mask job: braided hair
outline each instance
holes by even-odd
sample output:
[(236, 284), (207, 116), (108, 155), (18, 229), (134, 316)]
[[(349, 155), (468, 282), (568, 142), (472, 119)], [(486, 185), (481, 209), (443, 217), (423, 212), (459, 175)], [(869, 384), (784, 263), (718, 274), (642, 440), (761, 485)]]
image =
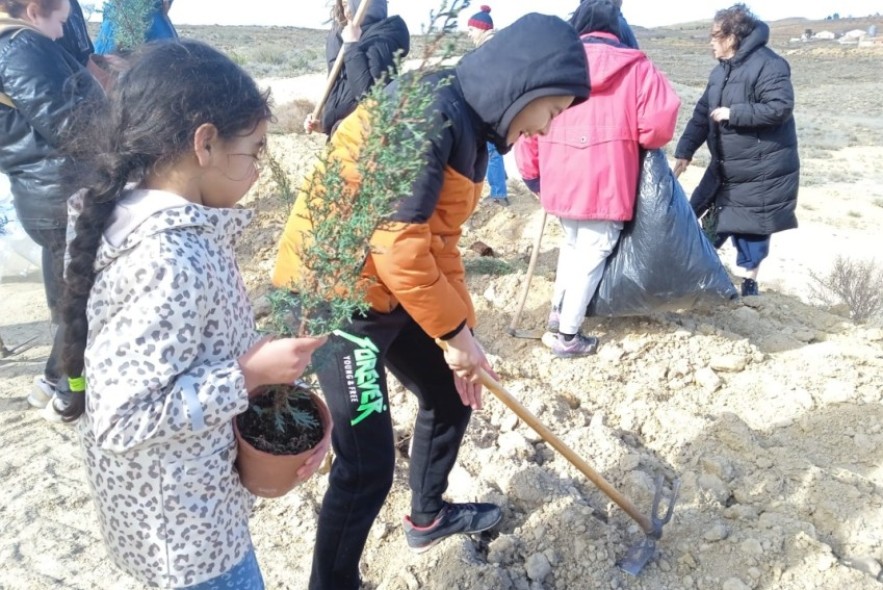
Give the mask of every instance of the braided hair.
[[(250, 132), (261, 122), (271, 117), (267, 92), (260, 91), (254, 81), (237, 65), (218, 51), (203, 43), (187, 40), (178, 43), (146, 44), (133, 57), (131, 67), (123, 73), (113, 87), (105, 108), (91, 111), (89, 125), (79, 125), (85, 131), (72, 140), (69, 150), (78, 162), (77, 171), (88, 175), (80, 182), (81, 211), (75, 225), (75, 237), (69, 246), (70, 261), (66, 271), (66, 285), (62, 308), (62, 320), (65, 324), (63, 360), (66, 373), (76, 378), (84, 376), (88, 329), (87, 302), (96, 278), (94, 264), (103, 233), (126, 184), (141, 182), (151, 171), (185, 157), (192, 146), (195, 132), (203, 124), (214, 124), (222, 140)], [(85, 390), (82, 395), (76, 394), (63, 417), (71, 422), (85, 411)]]

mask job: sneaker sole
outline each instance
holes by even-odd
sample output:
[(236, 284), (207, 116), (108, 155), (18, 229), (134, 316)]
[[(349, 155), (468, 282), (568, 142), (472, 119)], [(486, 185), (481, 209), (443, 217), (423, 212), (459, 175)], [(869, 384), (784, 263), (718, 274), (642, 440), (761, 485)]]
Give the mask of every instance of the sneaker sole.
[(51, 397), (41, 390), (37, 389), (36, 385), (34, 390), (30, 392), (26, 399), (30, 406), (39, 409), (45, 408), (51, 399)]
[(435, 539), (425, 546), (415, 547), (409, 545), (409, 549), (416, 554), (420, 554), (425, 552), (432, 548), (442, 541), (456, 535), (469, 535), (478, 534), (488, 530), (494, 527), (501, 522), (503, 515), (501, 510), (499, 517), (491, 524), (483, 528), (474, 530), (468, 532), (456, 533)]
[(597, 348), (589, 352), (573, 353), (559, 353), (555, 351), (552, 351), (552, 355), (556, 358), (562, 359), (579, 358), (596, 355), (597, 351)]
[(49, 401), (49, 399), (42, 399), (32, 393), (27, 396), (27, 403), (32, 407), (37, 409), (41, 409), (45, 408)]

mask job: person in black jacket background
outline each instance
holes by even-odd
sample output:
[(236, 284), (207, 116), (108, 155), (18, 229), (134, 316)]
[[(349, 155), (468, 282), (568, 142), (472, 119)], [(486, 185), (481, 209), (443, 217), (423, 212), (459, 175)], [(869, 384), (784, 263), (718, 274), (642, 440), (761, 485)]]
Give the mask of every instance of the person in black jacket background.
[(81, 8), (77, 0), (70, 0), (70, 13), (63, 27), (63, 36), (55, 41), (72, 55), (82, 66), (87, 66), (89, 61), (90, 56), (94, 53), (94, 47), (91, 39), (89, 35), (85, 19)]
[(711, 45), (719, 64), (712, 72), (707, 86), (676, 148), (675, 175), (681, 175), (703, 142), (707, 142), (712, 160), (690, 201), (698, 217), (707, 212), (716, 218), (717, 248), (730, 236), (737, 251), (737, 265), (743, 270), (742, 296), (758, 295), (757, 276), (759, 265), (768, 254), (771, 234), (798, 227), (795, 213), (799, 184), (799, 161), (796, 128), (793, 112), (795, 102), (789, 63), (768, 47), (769, 27), (757, 19), (743, 3), (716, 12), (711, 33)]
[(396, 54), (401, 51), (403, 57), (408, 54), (410, 47), (410, 33), (404, 20), (398, 16), (388, 17), (387, 0), (372, 0), (360, 27), (351, 22), (362, 0), (336, 0), (332, 12), (332, 28), (326, 40), (326, 57), (330, 71), (342, 46), (344, 50), (344, 63), (332, 89), (319, 121), (314, 121), (310, 115), (304, 123), (306, 132), (320, 131), (331, 135), (341, 120), (354, 111), (359, 102), (368, 92), (375, 83), (386, 76), (387, 80), (396, 73), (390, 69), (394, 67)]
[(23, 229), (42, 249), (42, 269), (47, 303), (56, 329), (50, 354), (41, 377), (36, 378), (27, 402), (36, 407), (47, 407), (44, 416), (58, 422), (69, 398), (67, 380), (61, 368), (61, 354), (64, 330), (59, 321), (59, 308), (63, 287), (63, 264), (66, 240), (68, 190), (65, 185), (65, 169), (72, 161), (61, 152), (61, 146), (74, 130), (78, 110), (95, 100), (104, 100), (104, 95), (99, 85), (75, 57), (54, 40), (61, 38), (70, 10), (69, 0), (0, 0), (0, 82), (5, 101), (0, 107), (0, 170), (9, 176), (16, 212)]

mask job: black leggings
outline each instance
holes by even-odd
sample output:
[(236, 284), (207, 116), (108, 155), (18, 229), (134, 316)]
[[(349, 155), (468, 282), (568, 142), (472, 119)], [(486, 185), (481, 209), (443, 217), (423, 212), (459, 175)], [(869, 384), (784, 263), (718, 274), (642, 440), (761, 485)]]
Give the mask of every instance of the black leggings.
[(36, 229), (24, 227), (26, 232), (42, 249), (42, 270), (44, 289), (54, 331), (52, 347), (44, 369), (44, 378), (65, 394), (68, 388), (67, 379), (62, 366), (62, 353), (64, 337), (64, 327), (61, 321), (61, 305), (64, 288), (64, 259), (66, 243), (66, 229)]
[(310, 585), (310, 590), (346, 590), (359, 588), (359, 561), (370, 529), (392, 485), (395, 459), (394, 438), (384, 366), (407, 388), (417, 396), (419, 405), (413, 436), (409, 480), (412, 496), (412, 516), (434, 517), (443, 507), (442, 498), (472, 411), (463, 404), (454, 386), (453, 374), (445, 362), (442, 351), (400, 306), (390, 314), (370, 312), (331, 338), (325, 352), (314, 359), (320, 384), (334, 420), (332, 442), (335, 455), (328, 488), (321, 507)]

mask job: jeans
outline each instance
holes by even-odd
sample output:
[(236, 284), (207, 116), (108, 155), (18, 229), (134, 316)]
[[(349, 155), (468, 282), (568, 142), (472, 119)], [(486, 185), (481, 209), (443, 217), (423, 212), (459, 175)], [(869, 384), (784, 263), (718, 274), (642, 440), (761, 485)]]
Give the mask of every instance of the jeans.
[(738, 234), (719, 234), (715, 243), (715, 247), (718, 248), (723, 245), (727, 238), (731, 238), (733, 245), (737, 251), (737, 266), (749, 271), (757, 269), (763, 260), (769, 255), (770, 243), (770, 235)]
[(184, 590), (265, 590), (264, 581), (253, 548), (234, 568), (224, 574), (193, 586), (189, 586)]
[(35, 229), (23, 226), (26, 232), (42, 249), (42, 271), (45, 295), (50, 312), (52, 328), (54, 332), (52, 345), (49, 357), (44, 368), (44, 379), (56, 387), (63, 398), (67, 394), (68, 390), (67, 378), (62, 365), (62, 353), (64, 338), (64, 326), (61, 320), (61, 306), (64, 288), (63, 268), (66, 243), (66, 229)]
[(313, 363), (334, 422), (332, 441), (335, 457), (320, 513), (309, 588), (313, 590), (354, 590), (359, 588), (359, 561), (370, 529), (385, 500), (393, 481), (395, 459), (394, 438), (384, 366), (408, 389), (417, 396), (419, 405), (413, 436), (409, 480), (412, 496), (412, 515), (435, 516), (443, 506), (442, 498), (472, 411), (463, 404), (455, 388), (452, 372), (445, 362), (442, 351), (402, 307), (386, 314), (371, 311), (365, 316), (356, 317), (346, 330), (336, 332)]
[(487, 173), (487, 180), (490, 186), (490, 198), (497, 198), (501, 199), (507, 197), (507, 186), (506, 182), (507, 178), (503, 158), (492, 143), (488, 142), (488, 149), (489, 159)]

